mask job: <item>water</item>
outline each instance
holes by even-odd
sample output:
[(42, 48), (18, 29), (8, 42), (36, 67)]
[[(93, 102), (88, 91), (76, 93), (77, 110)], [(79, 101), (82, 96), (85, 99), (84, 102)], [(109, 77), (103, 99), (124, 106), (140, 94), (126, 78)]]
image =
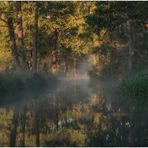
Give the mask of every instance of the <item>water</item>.
[(43, 94), (37, 94), (36, 97), (23, 99), (10, 104), (3, 104), (0, 108), (0, 145), (3, 146), (69, 146), (148, 146), (148, 109), (144, 104), (139, 106), (133, 102), (121, 98), (116, 91), (117, 83), (113, 81), (99, 82), (91, 84), (89, 76), (85, 73), (82, 72), (75, 76), (69, 75), (66, 77), (60, 77), (60, 83), (54, 91), (50, 91)]

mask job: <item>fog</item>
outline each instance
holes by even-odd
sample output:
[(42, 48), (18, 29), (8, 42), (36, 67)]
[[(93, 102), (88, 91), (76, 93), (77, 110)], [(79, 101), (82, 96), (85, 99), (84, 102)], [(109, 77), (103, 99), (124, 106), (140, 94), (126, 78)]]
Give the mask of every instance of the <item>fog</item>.
[[(36, 101), (51, 100), (56, 97), (57, 98), (61, 98), (65, 99), (65, 96), (70, 102), (72, 99), (72, 97), (77, 97), (77, 102), (81, 102), (82, 100), (86, 100), (91, 97), (92, 94), (93, 96), (94, 90), (105, 94), (108, 99), (111, 99), (111, 95), (112, 96), (114, 91), (117, 86), (118, 83), (114, 81), (102, 80), (104, 81), (96, 81), (91, 82), (91, 77), (90, 79), (89, 71), (92, 70), (92, 59), (89, 57), (82, 61), (78, 66), (76, 70), (74, 69), (71, 70), (66, 73), (65, 75), (61, 75), (55, 76), (57, 80), (56, 83), (54, 80), (50, 81), (46, 88), (42, 91), (40, 91), (40, 89), (32, 94), (23, 92), (17, 96), (9, 96), (1, 99), (1, 106), (18, 105), (28, 104), (31, 102)], [(82, 98), (81, 94), (86, 95)]]
[(67, 73), (66, 76), (61, 76), (59, 77), (60, 83), (60, 87), (66, 86), (67, 87), (78, 87), (85, 92), (89, 94), (91, 93), (91, 88), (89, 84), (90, 84), (90, 77), (88, 73), (91, 69), (91, 60), (90, 58), (85, 60), (78, 66), (78, 67), (76, 71), (74, 69)]

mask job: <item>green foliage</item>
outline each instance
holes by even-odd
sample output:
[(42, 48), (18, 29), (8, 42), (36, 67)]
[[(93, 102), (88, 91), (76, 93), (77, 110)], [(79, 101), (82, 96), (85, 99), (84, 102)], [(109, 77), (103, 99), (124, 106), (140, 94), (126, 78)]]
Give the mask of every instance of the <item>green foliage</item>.
[(128, 80), (124, 80), (124, 81), (121, 86), (121, 91), (123, 95), (131, 98), (134, 99), (138, 98), (139, 99), (147, 100), (148, 98), (148, 70), (145, 70), (147, 71), (137, 73), (136, 75), (132, 75)]
[[(100, 79), (113, 78), (120, 78), (127, 72), (127, 68), (129, 63), (127, 62), (129, 57), (128, 50), (129, 49), (128, 44), (129, 39), (128, 35), (127, 26), (127, 21), (132, 20), (133, 22), (131, 26), (133, 32), (133, 36), (132, 47), (134, 50), (133, 61), (134, 69), (139, 70), (144, 69), (142, 68), (147, 68), (147, 42), (146, 44), (147, 36), (146, 29), (144, 24), (147, 24), (147, 18), (146, 20), (147, 12), (147, 2), (98, 2), (96, 4), (96, 8), (94, 12), (85, 18), (86, 22), (89, 26), (88, 28), (94, 33), (98, 34), (98, 40), (101, 44), (98, 46), (93, 46), (91, 50), (93, 54), (98, 56), (97, 64), (93, 64), (93, 67), (89, 74), (97, 79), (102, 78)], [(104, 30), (104, 33), (101, 32)]]

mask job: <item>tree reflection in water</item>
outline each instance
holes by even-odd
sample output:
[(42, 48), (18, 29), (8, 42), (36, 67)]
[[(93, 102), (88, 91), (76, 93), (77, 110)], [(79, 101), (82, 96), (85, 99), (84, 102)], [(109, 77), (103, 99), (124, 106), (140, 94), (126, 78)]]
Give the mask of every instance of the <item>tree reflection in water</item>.
[(21, 103), (17, 104), (2, 106), (0, 109), (0, 145), (3, 146), (147, 146), (148, 144), (148, 111), (146, 106), (138, 107), (134, 104), (128, 103), (128, 100), (120, 99), (119, 100), (120, 96), (114, 95), (109, 96), (105, 96), (101, 90), (95, 88), (90, 94), (83, 90), (79, 86), (75, 86), (75, 91), (74, 86), (70, 85), (64, 85), (64, 87), (57, 88), (56, 92), (43, 96), (39, 96), (33, 99), (27, 100)]

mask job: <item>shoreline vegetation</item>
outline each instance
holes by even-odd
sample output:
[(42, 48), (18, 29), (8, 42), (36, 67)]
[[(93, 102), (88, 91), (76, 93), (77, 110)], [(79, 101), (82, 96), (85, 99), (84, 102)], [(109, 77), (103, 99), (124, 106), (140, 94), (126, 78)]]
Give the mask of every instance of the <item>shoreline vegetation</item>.
[(51, 91), (55, 88), (58, 82), (58, 79), (50, 73), (44, 73), (42, 72), (34, 74), (32, 73), (20, 72), (12, 71), (8, 71), (6, 72), (0, 73), (0, 105), (5, 104), (5, 102), (14, 102), (14, 103), (18, 101), (18, 102), (22, 100), (22, 98), (29, 96), (32, 97), (30, 96), (34, 97), (42, 93), (46, 92), (46, 90)]

